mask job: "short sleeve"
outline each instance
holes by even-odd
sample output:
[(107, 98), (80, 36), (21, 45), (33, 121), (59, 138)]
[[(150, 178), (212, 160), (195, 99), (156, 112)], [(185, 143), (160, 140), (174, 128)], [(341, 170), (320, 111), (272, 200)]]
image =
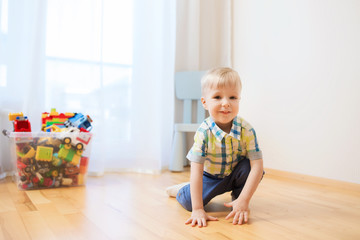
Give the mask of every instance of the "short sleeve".
[(186, 157), (189, 161), (200, 163), (204, 163), (205, 162), (205, 158), (207, 154), (207, 142), (206, 140), (207, 136), (206, 132), (197, 131), (195, 134), (194, 139), (194, 143), (192, 147), (188, 153)]
[(243, 136), (246, 143), (247, 156), (249, 159), (250, 160), (262, 159), (262, 152), (259, 147), (258, 141), (255, 130), (252, 127), (248, 129), (244, 129), (244, 136)]

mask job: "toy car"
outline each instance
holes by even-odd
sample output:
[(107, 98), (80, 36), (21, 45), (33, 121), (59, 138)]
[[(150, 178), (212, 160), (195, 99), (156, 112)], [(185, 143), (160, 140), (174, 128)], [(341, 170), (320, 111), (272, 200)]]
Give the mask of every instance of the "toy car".
[(68, 127), (70, 128), (65, 128), (62, 132), (65, 136), (63, 140), (64, 146), (66, 149), (70, 149), (72, 145), (73, 145), (78, 152), (81, 156), (81, 154), (85, 147), (90, 142), (91, 136), (91, 135), (81, 131), (80, 129), (73, 127)]
[(92, 121), (92, 120), (88, 115), (86, 116), (80, 113), (75, 113), (75, 115), (67, 120), (64, 124), (67, 127), (75, 127), (81, 129), (79, 128), (83, 128), (88, 131), (91, 131), (92, 127), (91, 123)]
[(75, 151), (73, 148), (69, 148), (69, 149), (64, 146), (66, 145), (61, 144), (59, 147), (60, 149), (58, 153), (58, 157), (63, 160), (67, 162), (71, 163), (74, 165), (78, 165), (80, 161), (81, 157), (81, 154), (79, 154), (79, 151)]

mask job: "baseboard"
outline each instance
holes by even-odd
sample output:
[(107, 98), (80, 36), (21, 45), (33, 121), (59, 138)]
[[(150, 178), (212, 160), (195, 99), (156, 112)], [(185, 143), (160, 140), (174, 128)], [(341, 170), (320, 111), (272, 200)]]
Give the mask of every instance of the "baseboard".
[(319, 177), (290, 172), (273, 169), (267, 168), (265, 168), (266, 175), (272, 175), (278, 177), (307, 182), (321, 185), (333, 187), (340, 188), (345, 190), (356, 191), (360, 192), (360, 184), (330, 179)]

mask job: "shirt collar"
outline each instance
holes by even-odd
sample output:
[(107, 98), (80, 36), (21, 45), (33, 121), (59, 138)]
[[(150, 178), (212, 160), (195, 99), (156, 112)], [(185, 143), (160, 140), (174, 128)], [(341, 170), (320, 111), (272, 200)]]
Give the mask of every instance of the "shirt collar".
[(233, 120), (232, 127), (229, 134), (228, 134), (218, 127), (211, 117), (208, 118), (208, 125), (210, 130), (216, 138), (217, 140), (222, 141), (223, 138), (227, 135), (228, 135), (240, 141), (241, 135), (241, 126), (240, 117), (236, 116)]

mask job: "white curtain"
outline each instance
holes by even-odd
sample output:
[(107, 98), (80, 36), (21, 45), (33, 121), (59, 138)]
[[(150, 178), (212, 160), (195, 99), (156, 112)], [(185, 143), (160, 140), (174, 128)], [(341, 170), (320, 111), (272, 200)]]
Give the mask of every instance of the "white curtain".
[(177, 2), (176, 11), (177, 15), (176, 24), (176, 71), (197, 70), (207, 70), (213, 67), (224, 66), (232, 66), (232, 21), (233, 17), (232, 8), (233, 5), (232, 0), (182, 0)]
[[(232, 25), (233, 15), (232, 8), (233, 4), (232, 0), (178, 0), (176, 7), (176, 56), (175, 71), (186, 71), (207, 70), (214, 67), (225, 66), (232, 67)], [(182, 122), (182, 102), (175, 100), (175, 122)], [(193, 141), (193, 133), (187, 135), (188, 150), (191, 146)], [(194, 102), (193, 109), (197, 108)]]
[[(93, 120), (93, 139), (89, 169), (90, 173), (101, 174), (105, 171), (131, 171), (156, 173), (168, 165), (170, 155), (173, 119), (173, 103), (168, 99), (173, 99), (173, 83), (175, 40), (175, 2), (163, 0), (149, 1), (144, 0), (122, 1), (111, 0), (33, 1), (22, 0), (14, 1), (0, 0), (0, 106), (2, 114), (0, 119), (1, 129), (9, 129), (9, 124), (5, 118), (7, 111), (22, 112), (30, 118), (33, 131), (40, 131), (41, 113), (56, 107), (58, 112), (79, 112), (90, 115)], [(9, 149), (1, 144), (0, 149), (0, 167), (9, 165)], [(1, 167), (2, 171), (6, 171), (9, 167)]]

